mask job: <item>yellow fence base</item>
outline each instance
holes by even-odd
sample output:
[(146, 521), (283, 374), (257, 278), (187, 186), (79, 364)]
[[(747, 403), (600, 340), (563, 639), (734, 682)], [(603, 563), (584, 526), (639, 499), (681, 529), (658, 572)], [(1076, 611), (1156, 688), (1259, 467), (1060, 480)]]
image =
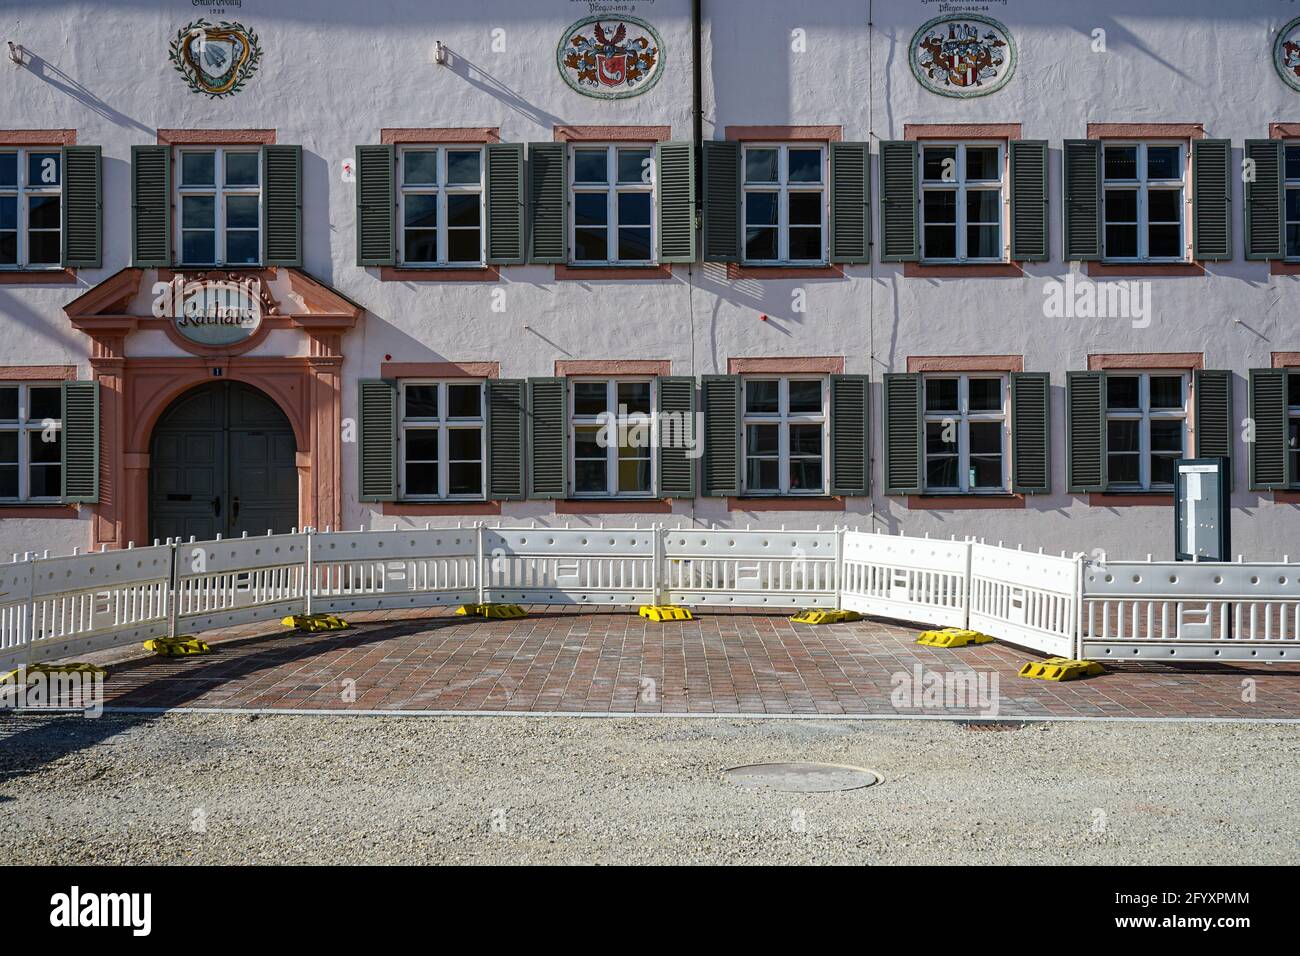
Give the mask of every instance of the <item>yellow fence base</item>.
[(857, 612), (845, 610), (812, 608), (803, 610), (792, 616), (790, 620), (795, 623), (818, 625), (822, 624), (841, 623), (856, 621), (861, 619), (861, 615)]
[(1054, 657), (1041, 661), (1032, 661), (1022, 665), (1018, 675), (1026, 678), (1053, 681), (1062, 681), (1075, 679), (1087, 676), (1096, 676), (1106, 672), (1100, 663), (1087, 660), (1076, 660), (1059, 657)]
[(481, 617), (485, 619), (516, 619), (526, 617), (526, 611), (520, 606), (516, 604), (486, 603), (482, 604), (469, 604), (460, 606), (454, 614), (461, 616)]
[(924, 646), (940, 648), (953, 648), (965, 646), (972, 644), (985, 644), (991, 642), (995, 639), (988, 635), (968, 629), (950, 627), (937, 630), (930, 630), (922, 632), (917, 638), (916, 643)]
[(178, 636), (174, 638), (158, 638), (144, 642), (143, 646), (145, 650), (153, 652), (156, 656), (186, 656), (210, 653), (211, 649), (209, 644), (199, 639), (186, 636)]
[(653, 622), (693, 620), (693, 614), (688, 608), (672, 605), (642, 605), (638, 612), (639, 616)]
[(102, 677), (107, 674), (107, 670), (99, 666), (83, 662), (69, 662), (67, 663), (37, 663), (21, 668), (0, 674), (0, 684), (12, 682), (16, 683), (20, 675), (45, 674), (88, 674)]
[(281, 622), (285, 627), (291, 627), (304, 632), (317, 632), (347, 629), (351, 626), (343, 619), (335, 614), (321, 614), (308, 615), (293, 615), (283, 618)]

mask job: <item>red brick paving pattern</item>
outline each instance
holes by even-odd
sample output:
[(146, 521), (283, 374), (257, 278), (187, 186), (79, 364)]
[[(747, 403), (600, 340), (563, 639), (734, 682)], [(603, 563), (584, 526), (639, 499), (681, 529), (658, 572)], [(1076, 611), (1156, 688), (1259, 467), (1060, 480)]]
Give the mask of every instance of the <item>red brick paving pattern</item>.
[[(108, 706), (455, 711), (794, 715), (978, 715), (979, 706), (915, 706), (911, 697), (899, 708), (890, 701), (898, 681), (969, 672), (988, 681), (996, 673), (999, 717), (1175, 717), (1300, 718), (1300, 664), (1109, 664), (1106, 676), (1060, 684), (1018, 678), (1019, 665), (1036, 656), (1000, 643), (949, 650), (916, 646), (916, 628), (876, 621), (808, 627), (769, 613), (705, 613), (692, 622), (652, 623), (623, 611), (531, 608), (527, 619), (491, 621), (458, 619), (443, 611), (377, 612), (353, 615), (354, 629), (316, 634), (286, 633), (278, 624), (262, 624), (205, 635), (215, 647), (211, 655), (188, 658), (137, 658), (110, 665), (106, 688)], [(1254, 700), (1242, 701), (1246, 681), (1253, 681)]]

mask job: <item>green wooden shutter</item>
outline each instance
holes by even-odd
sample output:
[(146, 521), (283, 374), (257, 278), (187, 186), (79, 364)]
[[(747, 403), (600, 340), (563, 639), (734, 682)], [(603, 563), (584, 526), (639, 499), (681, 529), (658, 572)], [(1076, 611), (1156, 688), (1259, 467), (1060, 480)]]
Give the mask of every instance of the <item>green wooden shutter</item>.
[(100, 146), (64, 146), (62, 152), (63, 185), (62, 210), (62, 266), (70, 268), (100, 268), (102, 263), (102, 219), (101, 150)]
[(1231, 144), (1229, 140), (1194, 140), (1192, 146), (1193, 247), (1193, 258), (1199, 260), (1224, 260), (1232, 258), (1231, 213)]
[(267, 145), (262, 147), (265, 220), (263, 241), (264, 265), (271, 266), (302, 267), (303, 202), (302, 197), (302, 151), (299, 145)]
[(136, 267), (166, 267), (171, 265), (171, 244), (170, 239), (171, 217), (171, 168), (170, 149), (166, 146), (132, 146), (132, 264)]
[(391, 145), (363, 145), (356, 147), (356, 208), (357, 264), (361, 266), (395, 265), (396, 260), (395, 231), (395, 148)]
[(1197, 457), (1223, 457), (1228, 459), (1228, 478), (1230, 491), (1232, 486), (1233, 414), (1233, 376), (1230, 370), (1195, 370), (1193, 382)]
[(1011, 196), (1011, 259), (1017, 261), (1045, 261), (1049, 258), (1048, 205), (1048, 141), (1032, 140), (1012, 140), (1009, 145)]
[(1284, 192), (1283, 185), (1283, 150), (1281, 140), (1264, 140), (1246, 140), (1244, 144), (1244, 157), (1254, 163), (1254, 180), (1244, 184), (1245, 201), (1244, 209), (1245, 254), (1247, 259), (1282, 259), (1285, 254), (1283, 231), (1284, 216), (1283, 211)]
[(840, 263), (866, 263), (870, 261), (870, 229), (869, 225), (870, 185), (870, 157), (869, 144), (864, 142), (832, 142), (830, 146), (830, 261)]
[(1067, 373), (1067, 482), (1070, 493), (1099, 492), (1105, 490), (1107, 479), (1106, 460), (1105, 373), (1098, 371)]
[(360, 501), (394, 501), (397, 496), (397, 390), (396, 382), (380, 379), (364, 379), (358, 383)]
[(658, 193), (658, 260), (662, 263), (689, 263), (695, 261), (695, 188), (693, 150), (690, 142), (661, 142), (655, 146), (655, 169)]
[(869, 430), (869, 381), (867, 375), (832, 375), (830, 381), (831, 494), (862, 497), (869, 494), (870, 479)]
[(1063, 260), (1068, 261), (1097, 260), (1102, 257), (1101, 226), (1101, 144), (1099, 140), (1065, 140), (1063, 144)]
[(704, 260), (712, 262), (739, 262), (741, 258), (740, 230), (741, 214), (740, 144), (736, 142), (718, 141), (706, 141), (703, 145), (703, 232)]
[(99, 501), (99, 432), (100, 428), (98, 383), (89, 381), (62, 382), (61, 409), (62, 501), (69, 503), (94, 503)]
[(499, 500), (522, 499), (525, 494), (524, 463), (525, 380), (498, 380), (490, 379), (487, 383), (488, 407), (487, 440), (488, 472), (488, 491), (490, 499)]
[(559, 377), (528, 378), (528, 430), (529, 442), (528, 497), (534, 499), (564, 498), (567, 493), (567, 380)]
[(879, 146), (882, 261), (916, 261), (920, 259), (918, 180), (918, 144), (914, 141), (882, 141)]
[(1048, 373), (1016, 372), (1011, 374), (1011, 427), (1012, 491), (1018, 493), (1049, 493), (1051, 485), (1050, 443), (1050, 377)]
[(526, 260), (526, 242), (524, 230), (524, 174), (525, 164), (523, 143), (495, 143), (486, 145), (486, 236), (487, 262), (493, 264), (523, 264)]
[(568, 188), (566, 172), (566, 143), (531, 143), (528, 148), (528, 164), (531, 242), (529, 261), (533, 263), (566, 263), (567, 241), (566, 193)]
[(695, 379), (688, 376), (663, 376), (656, 379), (659, 442), (658, 455), (658, 495), (665, 498), (695, 498), (695, 490), (696, 454), (698, 437), (695, 426)]
[(923, 489), (923, 475), (922, 376), (915, 373), (887, 373), (884, 377), (884, 430), (886, 493), (892, 495), (921, 493)]
[(1288, 471), (1287, 369), (1251, 369), (1249, 373), (1249, 408), (1254, 440), (1250, 445), (1249, 476), (1251, 490), (1284, 489), (1299, 476), (1290, 476)]
[(707, 375), (701, 377), (701, 392), (704, 408), (704, 462), (703, 495), (708, 496), (724, 496), (741, 494), (741, 439), (740, 420), (741, 378), (735, 375)]

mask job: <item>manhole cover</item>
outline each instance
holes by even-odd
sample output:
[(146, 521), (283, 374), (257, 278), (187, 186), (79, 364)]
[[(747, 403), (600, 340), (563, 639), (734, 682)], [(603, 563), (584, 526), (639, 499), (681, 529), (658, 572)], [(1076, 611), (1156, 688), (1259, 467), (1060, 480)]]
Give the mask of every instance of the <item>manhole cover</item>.
[(856, 767), (831, 764), (799, 762), (775, 762), (734, 767), (723, 771), (723, 778), (741, 787), (757, 789), (765, 788), (784, 792), (815, 793), (853, 790), (871, 786), (879, 782), (880, 777), (871, 771)]

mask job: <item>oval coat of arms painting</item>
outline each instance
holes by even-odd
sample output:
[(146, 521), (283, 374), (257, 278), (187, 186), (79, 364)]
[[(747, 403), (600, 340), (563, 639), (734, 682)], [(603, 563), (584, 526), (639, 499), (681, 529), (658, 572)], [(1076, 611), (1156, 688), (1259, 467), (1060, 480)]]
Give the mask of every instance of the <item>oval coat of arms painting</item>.
[(638, 18), (624, 17), (589, 17), (574, 24), (566, 31), (557, 48), (557, 66), (566, 83), (579, 93), (597, 98), (616, 99), (638, 95), (647, 91), (658, 81), (662, 66), (662, 42), (653, 27)]
[(915, 77), (926, 88), (940, 95), (962, 97), (986, 95), (1001, 89), (1011, 78), (1015, 70), (1017, 54), (1014, 41), (1008, 29), (997, 21), (983, 16), (968, 15), (938, 17), (922, 25), (913, 36), (909, 50), (909, 61)]
[(223, 21), (216, 24), (200, 19), (180, 29), (170, 44), (169, 58), (176, 70), (183, 76), (192, 92), (203, 93), (214, 99), (237, 93), (258, 67), (261, 51), (257, 35), (237, 22)]
[(1300, 17), (1288, 22), (1278, 33), (1274, 41), (1273, 54), (1274, 65), (1281, 78), (1293, 89), (1300, 91)]

